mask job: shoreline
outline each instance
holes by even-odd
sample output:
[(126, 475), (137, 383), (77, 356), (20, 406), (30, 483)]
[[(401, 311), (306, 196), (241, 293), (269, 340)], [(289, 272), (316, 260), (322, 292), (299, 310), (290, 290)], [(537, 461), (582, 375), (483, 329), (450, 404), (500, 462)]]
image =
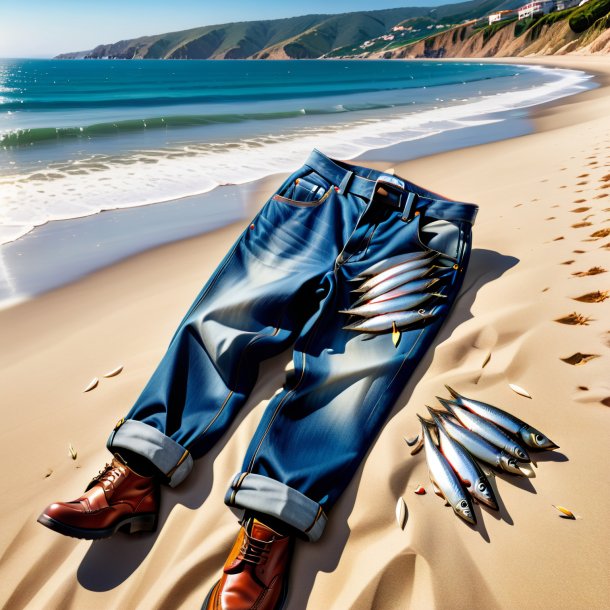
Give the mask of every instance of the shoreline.
[[(566, 608), (602, 609), (606, 606), (608, 550), (603, 542), (610, 491), (605, 481), (606, 440), (610, 431), (608, 370), (610, 343), (607, 303), (575, 300), (582, 295), (610, 290), (609, 236), (594, 239), (593, 234), (610, 228), (610, 120), (608, 113), (610, 64), (606, 66), (601, 86), (538, 110), (533, 133), (392, 164), (396, 174), (455, 199), (479, 204), (471, 258), (460, 296), (437, 338), (419, 365), (363, 464), (330, 516), (324, 536), (315, 544), (298, 544), (292, 569), (299, 584), (289, 591), (289, 610), (336, 608), (343, 610)], [(1, 571), (0, 606), (11, 608), (141, 608), (161, 610), (198, 608), (216, 578), (237, 531), (235, 515), (223, 504), (227, 483), (240, 467), (245, 450), (273, 393), (283, 384), (291, 350), (263, 364), (257, 386), (229, 433), (197, 462), (189, 479), (175, 489), (164, 488), (158, 532), (91, 543), (61, 537), (35, 523), (40, 510), (52, 501), (75, 498), (109, 457), (104, 443), (117, 420), (125, 415), (154, 371), (180, 319), (245, 225), (241, 220), (224, 228), (141, 252), (0, 313), (0, 377), (4, 408), (0, 440), (10, 467), (2, 470), (4, 520), (0, 536)], [(562, 449), (539, 458), (534, 479), (495, 478), (493, 485), (502, 505), (498, 514), (476, 507), (478, 526), (470, 528), (456, 518), (432, 492), (423, 455), (410, 457), (403, 440), (418, 433), (417, 418), (445, 385), (504, 409), (548, 434)], [(404, 531), (396, 526), (395, 507), (398, 496), (408, 504), (408, 520)], [(559, 518), (553, 504), (569, 507), (578, 517), (573, 521)], [(276, 179), (250, 194), (258, 207), (265, 190), (276, 187)], [(528, 390), (531, 400), (513, 393), (510, 382)], [(575, 311), (585, 323), (558, 323)], [(102, 380), (94, 391), (82, 392), (94, 375)], [(107, 379), (102, 374), (122, 365), (121, 375)], [(578, 365), (568, 362), (576, 354), (592, 356)], [(388, 162), (377, 160), (367, 164), (386, 170)], [(67, 454), (70, 443), (79, 454), (76, 460)], [(426, 486), (426, 496), (412, 493), (420, 485)]]
[[(16, 306), (40, 295), (79, 280), (89, 274), (137, 254), (174, 242), (209, 233), (236, 222), (246, 222), (274, 191), (288, 173), (270, 175), (244, 184), (219, 186), (207, 192), (153, 203), (106, 210), (67, 219), (47, 221), (16, 240), (0, 245), (0, 311)], [(510, 109), (487, 116), (492, 120), (497, 116), (497, 122), (448, 130), (419, 139), (403, 142), (365, 151), (349, 161), (356, 164), (382, 163), (378, 169), (403, 161), (521, 136), (537, 130), (534, 124), (537, 113), (564, 100), (584, 95), (588, 90), (520, 109)], [(593, 76), (596, 86), (588, 91), (596, 91), (604, 74), (599, 72)], [(520, 59), (513, 62), (491, 61), (487, 63), (532, 63)], [(199, 208), (206, 212), (200, 215)], [(452, 59), (444, 61), (464, 61)]]

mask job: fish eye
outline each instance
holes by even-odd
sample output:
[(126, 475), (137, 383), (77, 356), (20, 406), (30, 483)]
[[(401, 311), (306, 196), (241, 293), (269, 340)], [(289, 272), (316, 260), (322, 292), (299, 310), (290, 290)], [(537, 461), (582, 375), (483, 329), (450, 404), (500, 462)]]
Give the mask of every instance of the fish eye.
[(464, 509), (466, 509), (468, 506), (466, 501), (464, 500), (463, 499), (460, 503), (460, 507)]
[(539, 434), (535, 434), (534, 437), (535, 442), (540, 445), (541, 445), (545, 442), (545, 438), (543, 435)]
[(481, 482), (478, 486), (479, 491), (483, 492), (487, 489), (486, 488), (485, 484)]
[(517, 465), (516, 460), (514, 458), (510, 458), (508, 461), (508, 465), (516, 467)]

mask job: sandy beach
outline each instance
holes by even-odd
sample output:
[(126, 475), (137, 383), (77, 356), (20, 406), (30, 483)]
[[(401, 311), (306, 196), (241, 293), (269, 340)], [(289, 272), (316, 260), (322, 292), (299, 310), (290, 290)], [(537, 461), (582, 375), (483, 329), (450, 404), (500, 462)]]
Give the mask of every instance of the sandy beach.
[[(397, 174), (449, 197), (479, 204), (470, 265), (456, 306), (405, 390), (367, 458), (331, 515), (322, 540), (297, 546), (287, 610), (523, 609), (600, 609), (609, 607), (609, 525), (606, 511), (610, 498), (605, 448), (610, 430), (610, 310), (602, 295), (584, 296), (610, 290), (610, 61), (605, 57), (572, 56), (514, 60), (596, 72), (600, 88), (538, 107), (533, 113), (536, 133), (391, 165)], [(5, 417), (0, 436), (3, 456), (0, 543), (0, 606), (9, 609), (198, 609), (220, 570), (237, 531), (236, 516), (222, 503), (228, 480), (240, 468), (243, 453), (271, 396), (282, 384), (290, 352), (266, 363), (240, 421), (195, 467), (191, 477), (177, 489), (164, 489), (159, 530), (154, 535), (118, 536), (95, 543), (62, 537), (35, 523), (39, 512), (52, 501), (76, 498), (110, 456), (104, 446), (109, 432), (134, 402), (162, 356), (179, 320), (246, 223), (242, 222), (138, 254), (73, 283), (0, 312), (0, 378)], [(477, 528), (468, 528), (432, 493), (423, 453), (411, 457), (403, 439), (419, 432), (415, 413), (423, 413), (447, 383), (469, 396), (500, 406), (540, 429), (561, 446), (558, 451), (541, 454), (534, 479), (495, 478), (501, 512), (480, 510)], [(254, 214), (279, 184), (277, 177), (259, 184), (248, 203)], [(396, 525), (395, 504), (401, 495), (409, 508), (405, 530)], [(570, 508), (577, 519), (561, 519), (553, 504)], [(526, 389), (532, 399), (514, 393), (509, 382)], [(94, 391), (82, 392), (94, 376), (101, 379)], [(115, 377), (102, 376), (120, 365), (125, 369)], [(390, 165), (377, 160), (367, 164), (386, 170)], [(418, 485), (426, 486), (427, 495), (413, 494)]]

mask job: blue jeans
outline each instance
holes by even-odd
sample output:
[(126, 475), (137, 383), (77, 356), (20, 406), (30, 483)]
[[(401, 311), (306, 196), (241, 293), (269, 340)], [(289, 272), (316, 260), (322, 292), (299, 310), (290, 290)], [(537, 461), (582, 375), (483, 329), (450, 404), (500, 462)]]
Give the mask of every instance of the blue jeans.
[[(292, 346), (294, 367), (280, 392), (270, 401), (247, 450), (241, 470), (229, 481), (225, 504), (268, 514), (294, 527), (309, 541), (320, 538), (328, 513), (358, 468), (409, 378), (449, 312), (462, 283), (471, 248), (471, 229), (478, 209), (475, 205), (452, 201), (392, 175), (332, 160), (314, 149), (303, 167), (287, 178), (238, 239), (183, 317), (160, 363), (131, 410), (110, 434), (107, 445), (111, 452), (126, 448), (150, 460), (165, 475), (167, 484), (176, 486), (191, 472), (194, 458), (202, 457), (229, 427), (255, 386), (260, 362)], [(384, 298), (397, 289), (386, 283), (380, 298), (362, 291), (379, 280), (391, 258), (429, 261), (421, 276), (424, 301), (403, 312), (378, 315), (346, 313), (363, 294), (384, 311)]]

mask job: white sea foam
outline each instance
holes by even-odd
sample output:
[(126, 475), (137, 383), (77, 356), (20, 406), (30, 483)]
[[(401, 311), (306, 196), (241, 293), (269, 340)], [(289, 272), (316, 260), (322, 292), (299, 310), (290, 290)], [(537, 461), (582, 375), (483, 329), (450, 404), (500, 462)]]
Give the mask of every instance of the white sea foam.
[(333, 126), (311, 127), (292, 132), (262, 137), (254, 137), (231, 143), (190, 145), (179, 148), (137, 152), (129, 157), (96, 156), (91, 159), (60, 164), (27, 173), (0, 176), (0, 244), (15, 240), (47, 221), (91, 215), (104, 210), (139, 206), (206, 192), (225, 184), (242, 184), (274, 173), (289, 172), (300, 166), (311, 150), (316, 147), (328, 155), (346, 159), (353, 158), (368, 150), (376, 149), (407, 141), (414, 141), (442, 132), (503, 120), (491, 114), (508, 110), (527, 107), (576, 93), (586, 88), (585, 81), (592, 77), (583, 72), (571, 70), (523, 67), (542, 71), (555, 77), (551, 82), (524, 90), (500, 93), (469, 102), (453, 104), (385, 119), (371, 119), (337, 123)]

